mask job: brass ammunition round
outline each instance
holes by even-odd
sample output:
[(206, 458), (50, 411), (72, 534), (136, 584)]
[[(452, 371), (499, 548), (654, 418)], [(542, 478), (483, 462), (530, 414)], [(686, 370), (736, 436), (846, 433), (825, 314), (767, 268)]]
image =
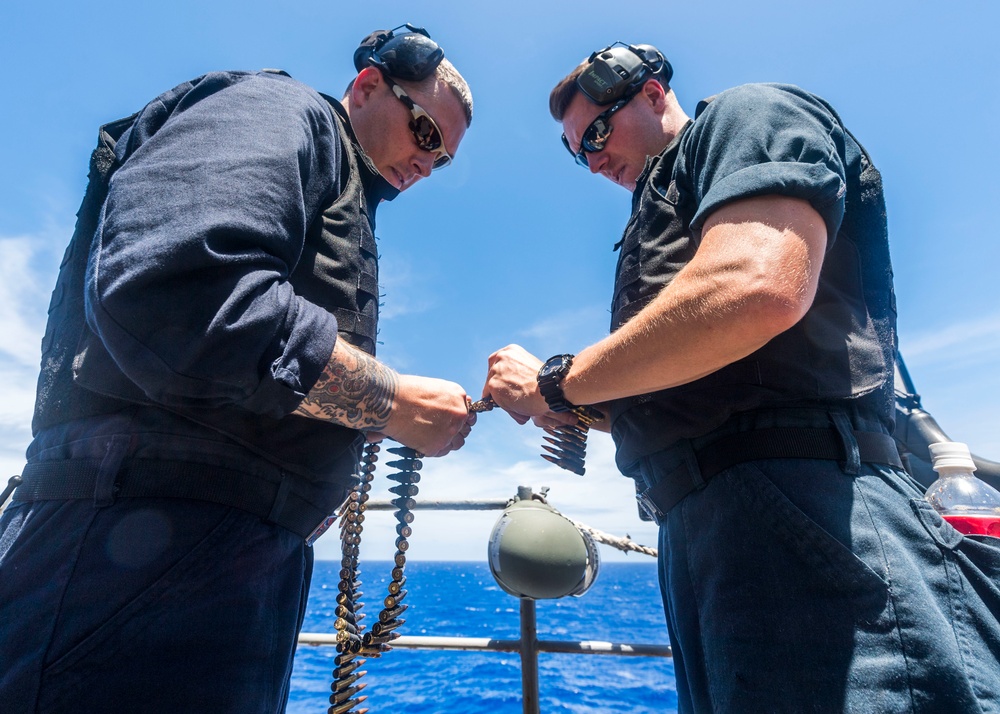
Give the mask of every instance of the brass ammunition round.
[(379, 621), (382, 623), (387, 623), (401, 615), (409, 606), (405, 604), (403, 604), (390, 610), (388, 609), (379, 613)]
[(372, 632), (375, 636), (377, 638), (389, 633), (403, 625), (406, 620), (395, 619), (386, 623), (378, 622), (373, 625)]
[(336, 641), (339, 643), (346, 643), (350, 641), (353, 634), (345, 630), (341, 630), (336, 633)]
[(342, 691), (350, 686), (366, 673), (367, 672), (363, 671), (345, 676), (342, 675), (337, 677), (331, 684), (331, 692), (337, 692)]
[(342, 690), (336, 691), (331, 695), (330, 700), (331, 704), (339, 704), (351, 698), (355, 694), (361, 690), (366, 686), (365, 683), (353, 686), (348, 686)]
[(334, 628), (338, 631), (346, 631), (352, 634), (357, 634), (358, 630), (356, 626), (350, 622), (345, 618), (337, 618), (334, 624)]
[(408, 592), (406, 589), (397, 594), (388, 596), (383, 600), (385, 609), (390, 610), (398, 606), (405, 598)]
[(341, 653), (335, 657), (334, 662), (338, 672), (345, 667), (350, 667), (352, 672), (354, 668), (364, 664), (365, 660), (361, 659), (356, 659), (355, 655), (348, 653)]

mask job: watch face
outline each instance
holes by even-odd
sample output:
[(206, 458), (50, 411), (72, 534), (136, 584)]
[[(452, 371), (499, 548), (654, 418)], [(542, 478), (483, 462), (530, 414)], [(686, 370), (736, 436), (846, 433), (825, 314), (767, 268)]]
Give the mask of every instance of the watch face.
[(539, 377), (548, 377), (563, 370), (567, 358), (563, 355), (552, 358), (544, 364), (539, 374)]

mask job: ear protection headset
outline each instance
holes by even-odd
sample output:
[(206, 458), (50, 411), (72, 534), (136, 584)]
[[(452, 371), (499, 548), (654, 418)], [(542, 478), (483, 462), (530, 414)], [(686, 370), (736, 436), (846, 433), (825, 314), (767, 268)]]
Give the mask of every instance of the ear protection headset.
[[(360, 45), (354, 52), (354, 65), (359, 72), (369, 66), (379, 67), (386, 75), (405, 81), (420, 81), (430, 76), (444, 57), (444, 51), (431, 39), (429, 33), (424, 29), (407, 23), (391, 30), (381, 30), (373, 32), (363, 39)], [(404, 28), (408, 31), (396, 35), (396, 31)]]
[(619, 41), (591, 54), (589, 63), (577, 79), (577, 85), (584, 94), (598, 105), (610, 105), (635, 94), (647, 80), (656, 77), (668, 85), (673, 73), (672, 67), (661, 52), (649, 44), (631, 45)]

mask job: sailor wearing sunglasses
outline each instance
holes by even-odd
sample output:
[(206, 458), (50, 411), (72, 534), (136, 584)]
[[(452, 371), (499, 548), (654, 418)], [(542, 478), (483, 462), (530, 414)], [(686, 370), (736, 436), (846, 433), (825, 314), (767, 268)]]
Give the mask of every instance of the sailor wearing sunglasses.
[[(392, 31), (375, 33), (365, 40), (354, 59), (359, 73), (348, 89), (343, 103), (355, 127), (359, 142), (385, 179), (397, 189), (404, 190), (435, 170), (449, 166), (471, 120), (471, 100), (467, 86), (425, 31), (409, 25)], [(438, 63), (432, 72), (429, 63)]]
[(999, 538), (965, 538), (938, 517), (903, 467), (893, 438), (895, 307), (881, 178), (868, 155), (826, 101), (793, 85), (759, 84), (733, 88), (700, 103), (692, 120), (682, 109), (670, 85), (672, 67), (654, 46), (617, 43), (595, 52), (552, 90), (549, 109), (564, 129), (562, 142), (579, 165), (633, 192), (632, 215), (619, 241), (610, 336), (574, 355), (560, 354), (544, 362), (514, 344), (492, 354), (485, 392), (521, 423), (558, 424), (576, 405), (594, 405), (609, 417), (619, 470), (635, 480), (642, 515), (658, 523), (660, 583), (672, 646), (680, 712), (966, 712), (987, 710), (1000, 701)]
[(464, 388), (449, 381), (397, 373), (374, 358), (379, 304), (378, 255), (374, 236), (376, 208), (453, 159), (472, 117), (470, 88), (424, 29), (405, 26), (369, 35), (354, 54), (358, 74), (340, 103), (276, 71), (211, 73), (174, 87), (134, 115), (102, 127), (77, 227), (53, 293), (27, 467), (0, 524), (0, 707), (5, 711), (208, 712), (283, 711), (313, 560), (313, 544), (354, 483), (363, 439), (391, 438), (432, 457), (460, 448), (474, 423)]

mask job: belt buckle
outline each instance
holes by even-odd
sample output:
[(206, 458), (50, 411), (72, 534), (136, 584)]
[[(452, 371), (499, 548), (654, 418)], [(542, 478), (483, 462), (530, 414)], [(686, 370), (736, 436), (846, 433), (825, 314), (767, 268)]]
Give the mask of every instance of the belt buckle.
[(324, 519), (305, 539), (305, 544), (310, 547), (336, 522), (338, 517), (335, 512)]
[(640, 518), (644, 513), (647, 517), (645, 520), (650, 520), (660, 524), (665, 515), (656, 504), (646, 491), (636, 492), (636, 498), (640, 512)]

